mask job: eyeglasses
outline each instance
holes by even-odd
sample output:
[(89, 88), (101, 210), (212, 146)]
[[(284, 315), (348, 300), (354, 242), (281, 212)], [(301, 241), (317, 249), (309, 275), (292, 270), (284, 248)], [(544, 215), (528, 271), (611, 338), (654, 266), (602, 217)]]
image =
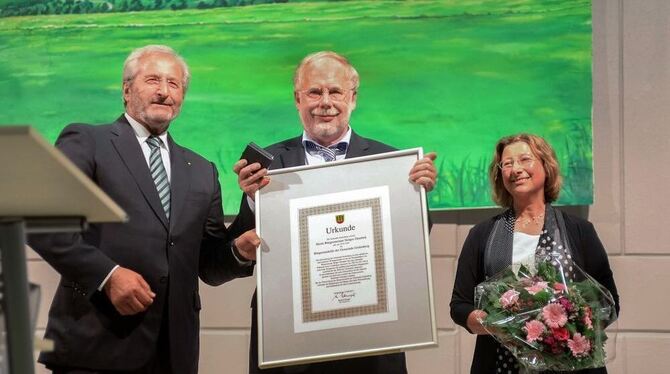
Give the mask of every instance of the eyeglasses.
[(497, 164), (497, 165), (501, 170), (506, 171), (513, 169), (515, 164), (518, 163), (522, 168), (526, 169), (531, 168), (536, 160), (534, 156), (527, 154), (525, 154), (516, 159), (509, 158), (504, 160)]
[(354, 91), (354, 89), (350, 89), (340, 88), (335, 87), (328, 89), (314, 88), (310, 88), (305, 90), (297, 91), (304, 94), (309, 99), (313, 101), (320, 101), (323, 97), (327, 95), (331, 100), (336, 101), (341, 101), (345, 99), (348, 91)]

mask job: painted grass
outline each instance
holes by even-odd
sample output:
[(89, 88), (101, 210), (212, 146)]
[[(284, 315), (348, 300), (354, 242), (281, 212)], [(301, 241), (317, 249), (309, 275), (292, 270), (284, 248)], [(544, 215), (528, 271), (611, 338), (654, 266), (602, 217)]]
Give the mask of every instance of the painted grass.
[(53, 141), (64, 125), (70, 122), (106, 123), (123, 112), (120, 94), (121, 66), (129, 50), (148, 43), (168, 43), (183, 54), (192, 68), (193, 80), (180, 118), (169, 128), (176, 140), (217, 163), (223, 184), (225, 212), (236, 213), (240, 196), (231, 167), (249, 140), (265, 145), (300, 134), (301, 129), (292, 98), (291, 76), (295, 66), (306, 53), (330, 48), (348, 55), (361, 74), (362, 85), (351, 125), (359, 133), (401, 148), (421, 146), (439, 153), (440, 176), (437, 190), (429, 195), (432, 209), (491, 206), (485, 171), (495, 142), (501, 136), (526, 130), (547, 137), (559, 153), (566, 182), (561, 204), (588, 204), (592, 202), (591, 119), (591, 44), (590, 1), (487, 1), (355, 2), (280, 4), (219, 9), (106, 14), (0, 18), (0, 94), (4, 103), (0, 123), (30, 123)]

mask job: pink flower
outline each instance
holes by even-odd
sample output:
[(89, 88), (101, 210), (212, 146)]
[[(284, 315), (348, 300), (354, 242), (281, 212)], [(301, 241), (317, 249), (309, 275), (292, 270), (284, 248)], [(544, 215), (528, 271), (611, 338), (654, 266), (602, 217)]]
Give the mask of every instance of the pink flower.
[(533, 285), (536, 282), (532, 279), (527, 277), (524, 277), (520, 279), (519, 282), (524, 287)]
[(525, 291), (526, 290), (532, 295), (534, 295), (542, 291), (548, 287), (548, 283), (543, 281), (541, 281), (533, 284), (533, 285), (529, 287), (525, 287)]
[(591, 321), (590, 317), (585, 315), (583, 318), (583, 322), (585, 326), (589, 329), (593, 329), (592, 321)]
[(566, 291), (567, 289), (567, 287), (562, 283), (554, 283), (553, 288), (556, 293), (560, 293)]
[(567, 343), (574, 357), (580, 357), (588, 355), (589, 351), (590, 351), (591, 347), (590, 341), (585, 337), (578, 333), (573, 334), (573, 339), (569, 339)]
[(592, 315), (591, 310), (587, 305), (584, 309), (584, 311), (583, 322), (588, 329), (593, 329), (593, 327), (591, 317)]
[(531, 320), (533, 321), (526, 322), (524, 329), (527, 333), (526, 340), (529, 342), (533, 342), (540, 339), (545, 330), (545, 326), (542, 322), (535, 320)]
[(512, 289), (507, 291), (500, 297), (500, 302), (502, 306), (502, 307), (507, 309), (510, 308), (516, 304), (518, 300), (519, 296), (520, 293), (515, 290)]
[(564, 326), (567, 321), (567, 316), (564, 308), (558, 304), (552, 303), (542, 308), (542, 316), (547, 326), (551, 328), (558, 328)]

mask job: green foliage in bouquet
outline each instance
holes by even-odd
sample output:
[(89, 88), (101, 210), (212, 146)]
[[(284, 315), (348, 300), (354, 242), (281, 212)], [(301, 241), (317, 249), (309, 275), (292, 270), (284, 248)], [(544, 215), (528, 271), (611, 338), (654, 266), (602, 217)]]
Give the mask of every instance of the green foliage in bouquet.
[(606, 356), (604, 346), (607, 336), (604, 330), (616, 317), (613, 298), (605, 288), (574, 265), (580, 274), (580, 281), (573, 281), (565, 277), (558, 263), (550, 260), (537, 262), (537, 272), (531, 272), (529, 268), (521, 264), (517, 273), (510, 267), (477, 286), (475, 300), (477, 307), (487, 313), (486, 318), (481, 321), (485, 328), (502, 344), (513, 353), (521, 365), (529, 369), (538, 370), (575, 370), (605, 366)]

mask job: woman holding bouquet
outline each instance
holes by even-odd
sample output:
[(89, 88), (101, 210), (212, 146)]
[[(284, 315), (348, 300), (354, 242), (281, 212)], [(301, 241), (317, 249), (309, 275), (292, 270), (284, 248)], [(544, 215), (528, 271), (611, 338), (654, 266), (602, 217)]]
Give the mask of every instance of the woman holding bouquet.
[[(496, 373), (515, 374), (519, 372), (519, 365), (513, 355), (493, 338), (480, 323), (488, 314), (476, 308), (473, 301), (477, 285), (513, 265), (518, 268), (521, 263), (532, 270), (536, 265), (535, 261), (541, 253), (552, 253), (567, 283), (579, 276), (577, 265), (611, 292), (617, 314), (619, 307), (617, 291), (606, 253), (591, 223), (558, 210), (550, 205), (558, 198), (562, 182), (558, 164), (554, 151), (542, 137), (528, 134), (520, 134), (500, 139), (495, 148), (494, 158), (489, 169), (494, 201), (508, 210), (471, 228), (460, 254), (451, 304), (451, 318), (472, 333), (478, 335), (470, 373)], [(579, 373), (606, 373), (606, 368), (580, 370)], [(528, 336), (539, 333), (528, 324)], [(571, 347), (581, 349), (575, 342)]]

